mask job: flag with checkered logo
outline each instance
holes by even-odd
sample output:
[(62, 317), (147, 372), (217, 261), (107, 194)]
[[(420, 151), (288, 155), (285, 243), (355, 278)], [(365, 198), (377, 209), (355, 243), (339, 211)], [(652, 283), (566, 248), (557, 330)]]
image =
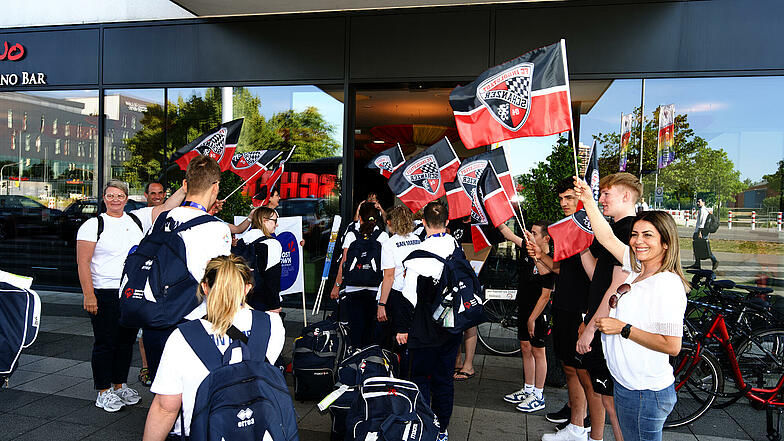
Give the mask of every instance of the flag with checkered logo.
[(454, 181), (460, 163), (448, 139), (445, 138), (406, 161), (392, 173), (389, 179), (390, 188), (413, 213), (425, 206), (428, 202), (437, 199), (445, 194), (444, 183)]

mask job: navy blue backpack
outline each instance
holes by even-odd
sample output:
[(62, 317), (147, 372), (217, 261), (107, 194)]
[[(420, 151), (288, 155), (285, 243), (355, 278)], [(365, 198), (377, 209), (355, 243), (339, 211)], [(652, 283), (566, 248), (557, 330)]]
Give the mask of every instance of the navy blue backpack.
[(345, 285), (358, 286), (377, 286), (383, 281), (383, 274), (381, 270), (381, 250), (382, 246), (378, 239), (382, 231), (379, 229), (374, 231), (369, 236), (364, 237), (358, 232), (354, 232), (356, 240), (351, 243), (347, 250), (346, 260), (343, 264), (343, 281)]
[(32, 345), (37, 336), (40, 324), (41, 304), (39, 296), (33, 291), (16, 287), (5, 282), (0, 282), (0, 386), (13, 372), (17, 367), (20, 355), (23, 349)]
[(178, 323), (199, 304), (196, 295), (198, 283), (188, 270), (185, 245), (178, 233), (202, 224), (219, 220), (212, 216), (200, 216), (172, 228), (167, 228), (167, 223), (175, 221), (167, 218), (169, 211), (160, 214), (150, 232), (128, 256), (125, 263), (120, 288), (120, 324), (126, 327), (164, 329), (172, 327)]
[(462, 248), (458, 246), (452, 254), (445, 259), (438, 255), (424, 250), (416, 250), (411, 252), (403, 262), (419, 258), (434, 258), (444, 265), (441, 277), (435, 289), (437, 290), (430, 312), (436, 315), (432, 318), (447, 331), (454, 334), (461, 334), (467, 329), (487, 321), (483, 305), (485, 300), (484, 288), (474, 270), (466, 258)]
[[(199, 320), (183, 323), (178, 327), (186, 341), (209, 371), (197, 390), (190, 428), (189, 440), (194, 441), (259, 441), (263, 440), (286, 441), (298, 441), (297, 416), (283, 374), (280, 369), (270, 364), (266, 357), (270, 334), (270, 318), (265, 312), (252, 311), (252, 324), (250, 334), (244, 342), (245, 335), (232, 326), (228, 334), (236, 336), (222, 355)], [(243, 361), (229, 364), (234, 348), (241, 348)]]

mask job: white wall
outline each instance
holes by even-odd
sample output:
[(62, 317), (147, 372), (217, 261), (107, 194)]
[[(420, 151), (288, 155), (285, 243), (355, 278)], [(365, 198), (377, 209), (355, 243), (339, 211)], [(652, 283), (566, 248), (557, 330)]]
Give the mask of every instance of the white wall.
[[(14, 2), (14, 7), (3, 7), (3, 12), (0, 16), (0, 28), (51, 25), (77, 24), (142, 20), (154, 20), (195, 17), (192, 14), (168, 0), (29, 0)], [(1, 4), (12, 0), (1, 0)]]

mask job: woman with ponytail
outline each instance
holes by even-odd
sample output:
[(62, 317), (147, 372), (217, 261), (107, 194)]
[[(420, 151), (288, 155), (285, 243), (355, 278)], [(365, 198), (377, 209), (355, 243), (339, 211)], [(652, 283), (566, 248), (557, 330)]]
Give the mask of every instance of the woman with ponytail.
[(381, 246), (389, 237), (383, 229), (383, 221), (380, 213), (373, 202), (364, 202), (359, 209), (359, 227), (356, 232), (351, 231), (346, 234), (343, 245), (342, 265), (339, 266), (335, 284), (331, 293), (331, 299), (337, 299), (342, 285), (345, 289), (345, 295), (340, 301), (341, 315), (347, 317), (351, 344), (357, 347), (363, 347), (373, 343), (374, 328), (379, 290), (383, 276), (381, 269)]
[[(176, 329), (167, 340), (157, 374), (150, 390), (156, 394), (149, 411), (144, 434), (144, 441), (179, 440), (181, 431), (179, 413), (181, 406), (185, 425), (184, 436), (188, 436), (197, 389), (209, 372), (183, 336), (181, 329)], [(220, 256), (209, 261), (199, 286), (197, 296), (204, 301), (198, 309), (202, 315), (197, 319), (212, 338), (221, 354), (230, 346), (231, 340), (227, 334), (231, 326), (248, 335), (252, 325), (252, 310), (244, 300), (251, 287), (251, 271), (239, 256)], [(270, 333), (266, 356), (270, 363), (275, 363), (284, 346), (284, 327), (278, 314), (267, 312), (270, 320)], [(232, 362), (235, 356), (232, 351)]]

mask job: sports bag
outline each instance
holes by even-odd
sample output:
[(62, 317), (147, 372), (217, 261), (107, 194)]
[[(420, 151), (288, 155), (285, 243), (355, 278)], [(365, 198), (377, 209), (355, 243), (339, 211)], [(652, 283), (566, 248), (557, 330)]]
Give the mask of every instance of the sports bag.
[[(297, 416), (282, 372), (267, 361), (266, 354), (270, 336), (270, 320), (268, 314), (252, 310), (252, 327), (246, 343), (241, 332), (235, 328), (235, 337), (222, 355), (212, 339), (198, 319), (178, 325), (182, 335), (209, 372), (197, 389), (190, 428), (190, 441), (219, 441), (223, 440), (242, 441), (259, 441), (263, 439), (278, 441), (298, 441)], [(241, 348), (243, 361), (229, 364), (234, 348)]]
[(304, 327), (299, 337), (295, 339), (292, 361), (292, 368), (294, 376), (294, 392), (296, 400), (320, 399), (332, 391), (335, 381), (335, 376), (339, 362), (345, 355), (347, 351), (347, 329), (334, 318), (330, 317), (323, 321)]
[(34, 291), (17, 287), (5, 282), (0, 282), (0, 388), (16, 369), (22, 350), (33, 344), (37, 337), (40, 325), (41, 303), (38, 294)]
[(178, 233), (209, 222), (218, 222), (215, 217), (202, 215), (172, 228), (167, 225), (175, 221), (166, 218), (170, 212), (163, 212), (158, 216), (154, 225), (150, 232), (128, 256), (125, 263), (120, 288), (120, 324), (126, 327), (163, 329), (175, 326), (186, 315), (199, 305), (196, 296), (198, 283), (188, 270), (185, 245)]
[(399, 361), (397, 355), (376, 345), (372, 345), (358, 350), (339, 363), (337, 371), (337, 381), (335, 385), (337, 398), (328, 406), (332, 418), (331, 441), (344, 440), (346, 431), (346, 417), (351, 406), (359, 395), (359, 388), (366, 379), (374, 377), (396, 377), (399, 371)]
[(347, 428), (345, 441), (374, 439), (388, 441), (435, 441), (438, 435), (439, 425), (437, 418), (427, 403), (422, 400), (417, 385), (409, 381), (387, 377), (374, 377), (365, 380), (360, 389), (360, 395), (351, 406), (347, 418)]
[(706, 231), (710, 234), (714, 233), (718, 230), (719, 226), (719, 223), (717, 218), (713, 213), (709, 213), (706, 219), (706, 221), (704, 227)]
[(362, 236), (359, 232), (355, 232), (356, 240), (352, 242), (347, 251), (346, 260), (343, 264), (343, 281), (345, 285), (358, 286), (378, 286), (383, 279), (383, 274), (381, 270), (381, 243), (377, 240), (382, 232), (380, 229), (367, 236)]
[(431, 309), (433, 319), (447, 331), (454, 334), (459, 334), (471, 327), (476, 326), (487, 321), (483, 305), (485, 300), (484, 289), (478, 278), (476, 273), (464, 255), (462, 248), (458, 247), (452, 254), (445, 259), (438, 255), (424, 250), (413, 250), (404, 261), (420, 258), (434, 258), (443, 264), (442, 274), (436, 286), (436, 294)]

